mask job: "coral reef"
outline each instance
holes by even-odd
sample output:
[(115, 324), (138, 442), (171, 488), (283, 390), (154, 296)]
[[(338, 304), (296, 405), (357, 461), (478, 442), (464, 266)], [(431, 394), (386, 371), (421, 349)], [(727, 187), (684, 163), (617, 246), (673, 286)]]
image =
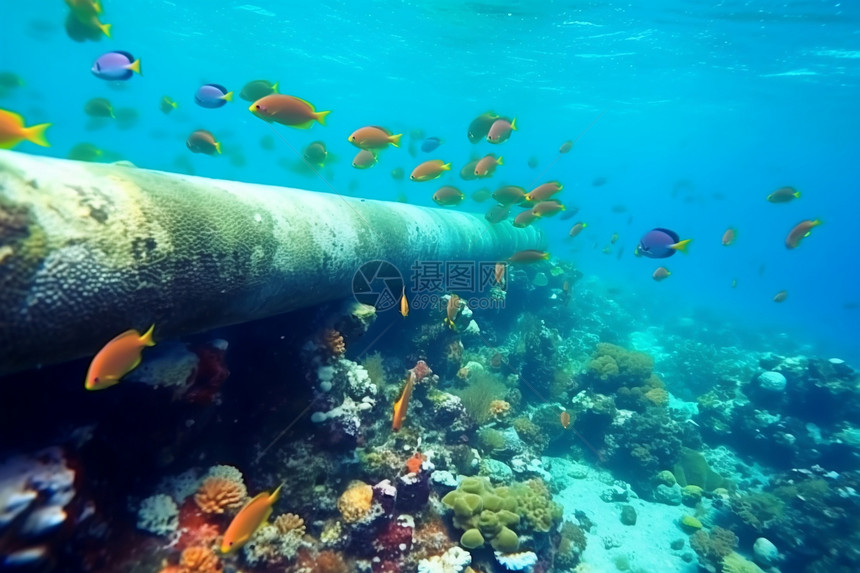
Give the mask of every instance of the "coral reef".
[(247, 495), (247, 490), (242, 482), (222, 477), (208, 477), (203, 481), (193, 499), (204, 513), (221, 514), (231, 510), (238, 510), (245, 502)]
[(373, 486), (359, 481), (352, 481), (338, 499), (337, 506), (345, 522), (352, 523), (359, 521), (369, 514), (373, 499)]

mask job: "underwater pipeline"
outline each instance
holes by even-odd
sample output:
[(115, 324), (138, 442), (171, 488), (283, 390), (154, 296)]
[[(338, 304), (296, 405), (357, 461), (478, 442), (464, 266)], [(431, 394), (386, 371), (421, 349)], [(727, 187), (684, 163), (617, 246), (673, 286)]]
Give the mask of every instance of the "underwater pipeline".
[[(154, 171), (123, 164), (86, 163), (0, 150), (0, 375), (96, 353), (109, 339), (129, 328), (144, 329), (155, 322), (157, 340), (205, 331), (214, 328), (253, 320), (352, 296), (352, 278), (361, 264), (380, 259), (394, 264), (408, 281), (414, 261), (492, 261), (506, 258), (518, 250), (545, 248), (543, 236), (534, 228), (518, 229), (509, 224), (491, 225), (479, 214), (362, 199), (310, 191)], [(415, 184), (417, 191), (431, 191), (434, 185)]]

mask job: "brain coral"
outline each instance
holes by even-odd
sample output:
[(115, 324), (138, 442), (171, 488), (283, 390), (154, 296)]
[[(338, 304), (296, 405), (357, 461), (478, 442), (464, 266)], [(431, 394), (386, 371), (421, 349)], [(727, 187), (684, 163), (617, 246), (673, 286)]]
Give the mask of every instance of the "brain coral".
[(247, 491), (243, 483), (220, 477), (209, 477), (204, 480), (194, 497), (196, 504), (206, 513), (222, 514), (228, 510), (239, 509), (244, 503), (247, 496)]
[(359, 521), (369, 513), (372, 504), (373, 492), (372, 486), (360, 481), (352, 481), (336, 503), (345, 522), (352, 523)]

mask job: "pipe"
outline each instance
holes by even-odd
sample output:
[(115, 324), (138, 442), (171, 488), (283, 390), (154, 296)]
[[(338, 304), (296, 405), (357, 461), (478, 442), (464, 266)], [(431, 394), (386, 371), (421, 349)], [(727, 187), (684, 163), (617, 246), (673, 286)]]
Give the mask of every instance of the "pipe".
[(535, 229), (518, 229), (508, 224), (491, 225), (479, 215), (286, 188), (153, 171), (122, 164), (95, 164), (0, 151), (0, 374), (94, 354), (108, 339), (129, 328), (143, 329), (155, 322), (157, 338), (174, 337), (253, 320), (350, 296), (352, 280), (359, 265), (377, 258), (391, 262), (408, 278), (413, 260), (500, 260), (521, 249), (544, 247), (544, 237)]

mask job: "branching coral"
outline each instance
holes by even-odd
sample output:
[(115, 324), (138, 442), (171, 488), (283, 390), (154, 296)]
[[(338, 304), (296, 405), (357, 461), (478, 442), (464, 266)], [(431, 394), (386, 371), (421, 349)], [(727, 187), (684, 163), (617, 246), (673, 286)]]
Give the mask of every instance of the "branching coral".
[(300, 537), (304, 536), (306, 530), (304, 520), (299, 516), (291, 513), (287, 513), (278, 516), (273, 523), (278, 530), (280, 534), (284, 535), (291, 534)]
[(506, 418), (511, 413), (511, 407), (510, 403), (504, 400), (497, 399), (491, 401), (489, 405), (489, 413), (491, 418), (498, 421)]
[(359, 521), (368, 514), (371, 508), (373, 497), (373, 489), (370, 485), (360, 481), (353, 481), (347, 488), (338, 500), (337, 506), (344, 520), (349, 523), (353, 523)]
[(342, 334), (334, 329), (328, 328), (323, 331), (322, 336), (322, 341), (324, 346), (331, 356), (336, 357), (343, 355), (346, 351), (345, 343)]
[(247, 491), (243, 483), (230, 479), (219, 477), (210, 477), (205, 479), (194, 497), (195, 501), (202, 511), (209, 513), (221, 514), (228, 510), (239, 509), (243, 504), (247, 496)]
[(189, 547), (182, 552), (179, 565), (181, 573), (215, 573), (222, 571), (222, 564), (218, 558), (211, 549), (204, 547)]
[(716, 570), (723, 558), (733, 552), (738, 544), (738, 537), (730, 530), (716, 526), (710, 533), (704, 530), (697, 531), (691, 536), (689, 541), (691, 546), (698, 556), (701, 564), (709, 570)]

